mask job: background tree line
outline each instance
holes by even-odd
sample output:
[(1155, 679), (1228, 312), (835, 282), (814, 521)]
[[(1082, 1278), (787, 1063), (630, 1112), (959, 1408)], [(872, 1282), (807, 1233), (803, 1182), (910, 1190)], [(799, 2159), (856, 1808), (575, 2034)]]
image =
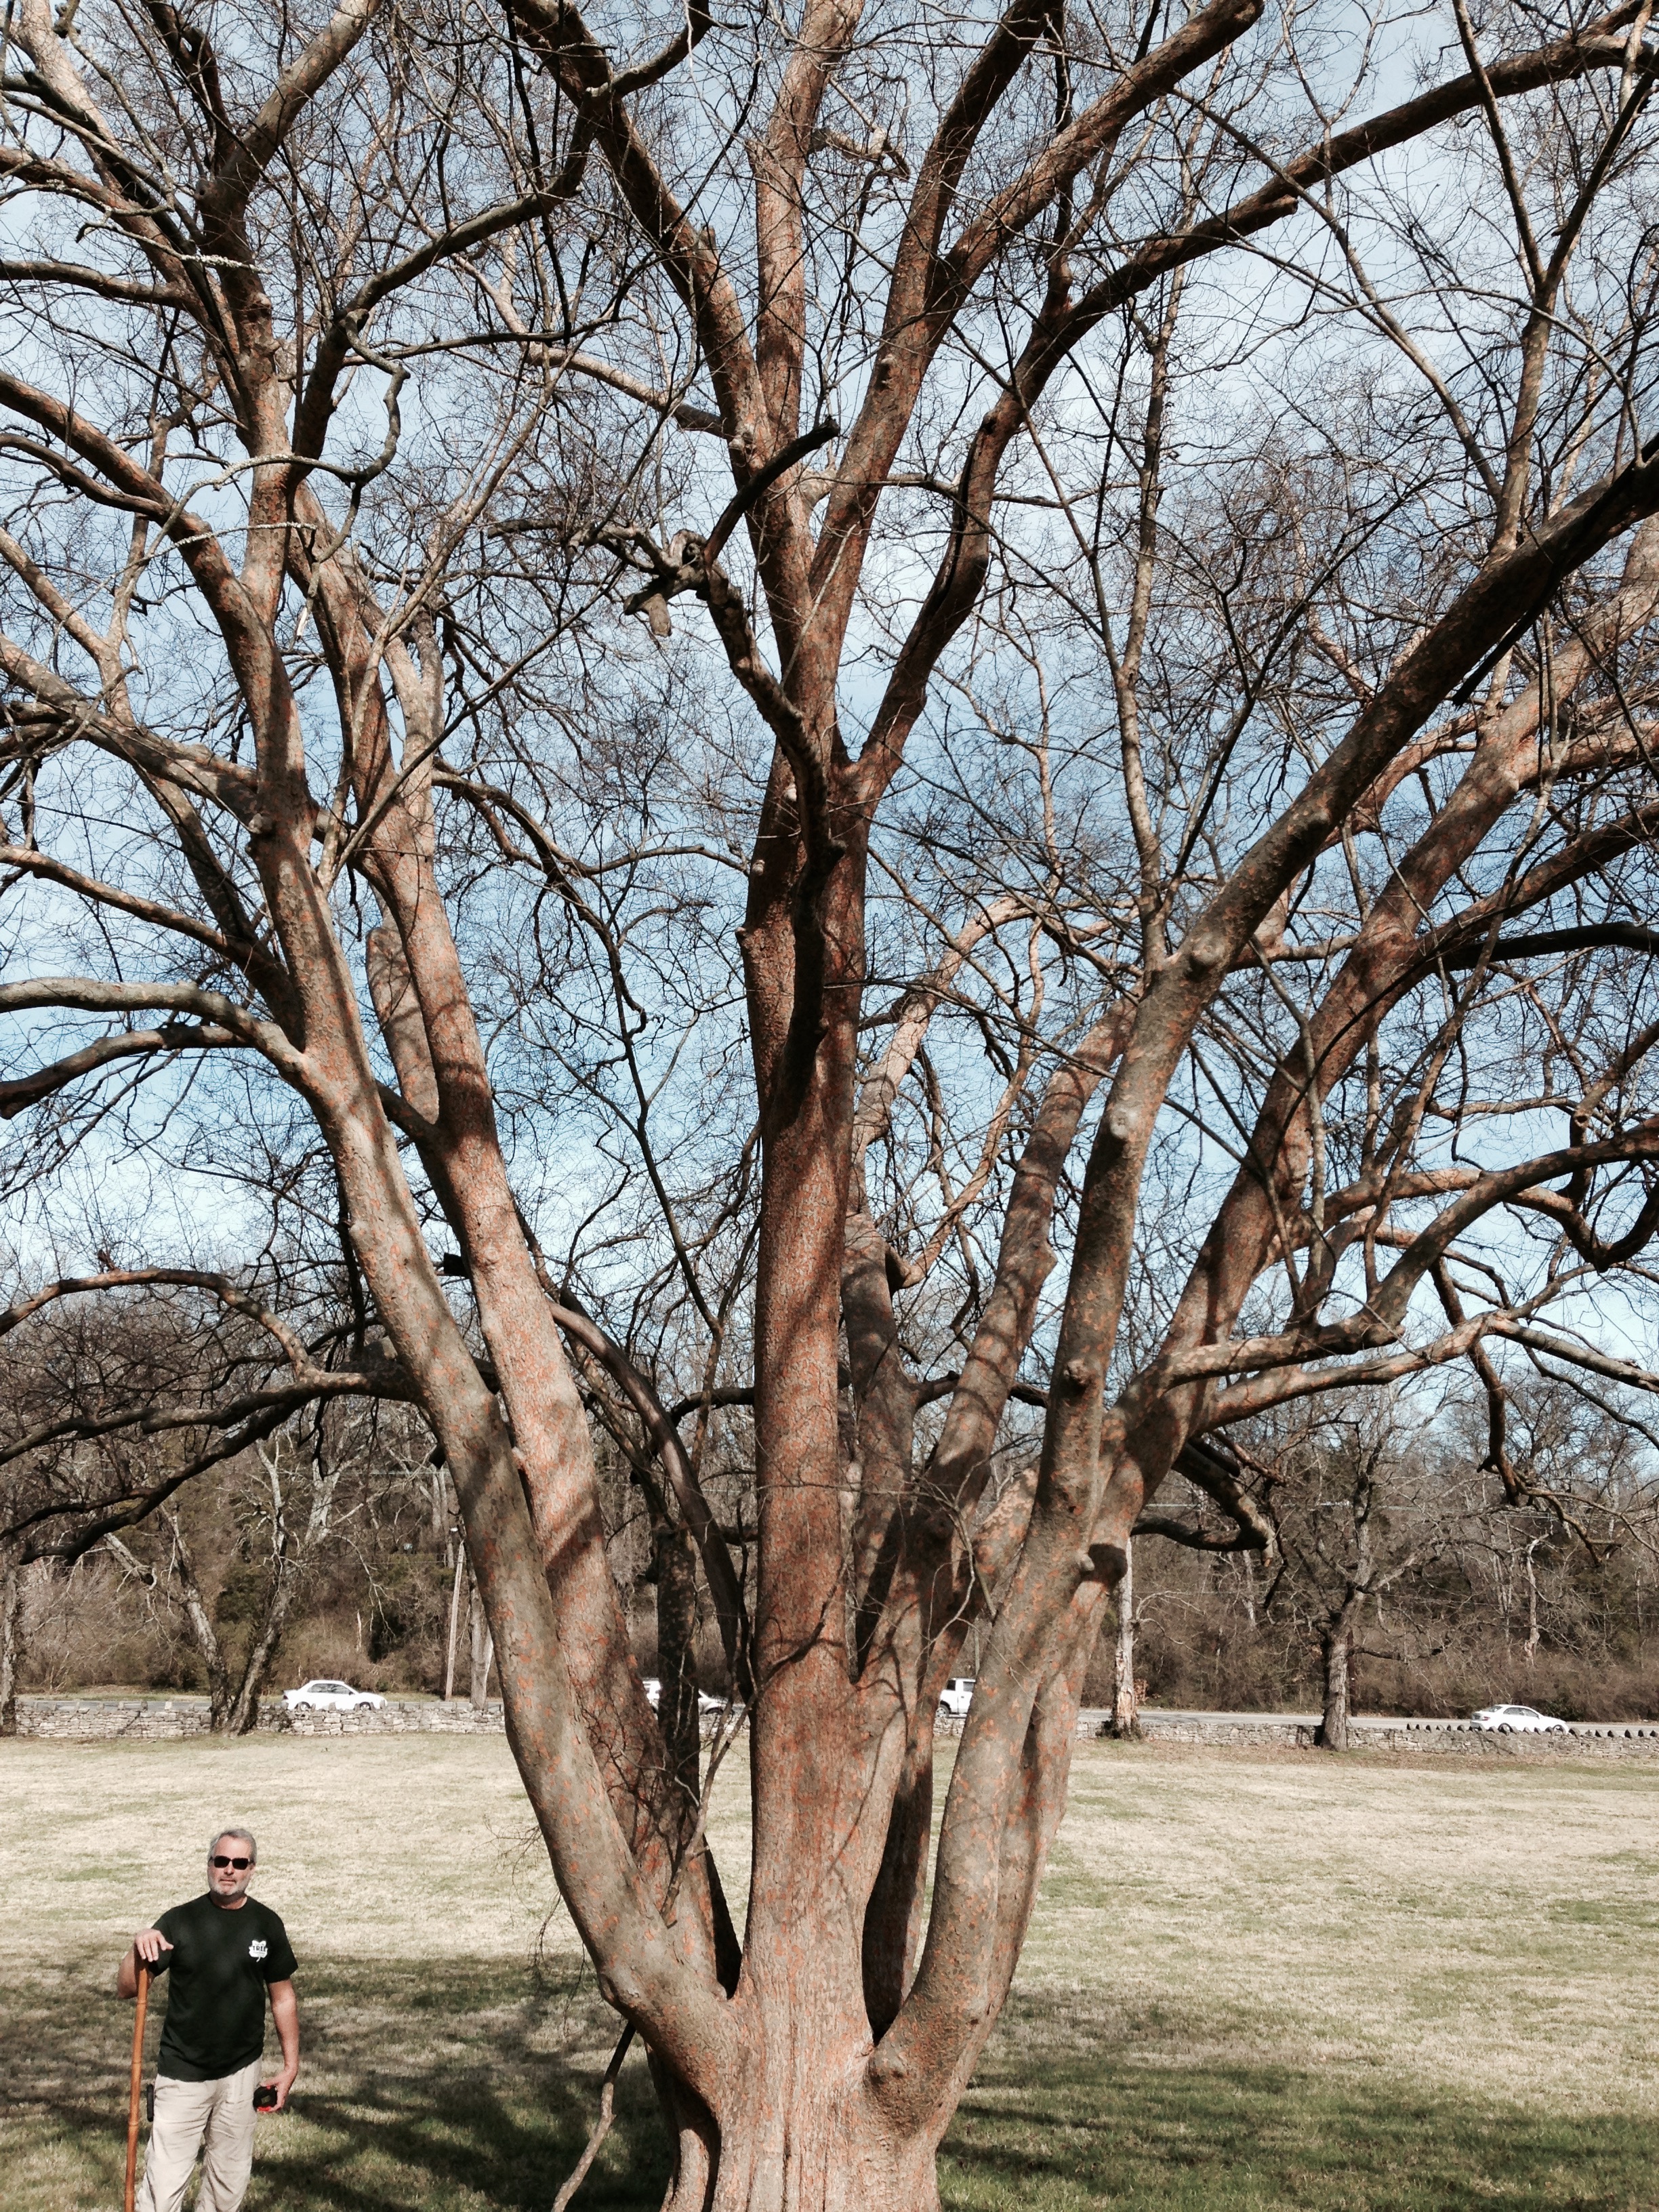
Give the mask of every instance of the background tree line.
[[(1237, 1528), (1201, 1488), (1178, 1481), (1165, 1499), (1174, 1541), (1150, 1515), (1135, 1541), (1132, 1674), (1142, 1703), (1243, 1711), (1326, 1707), (1448, 1717), (1500, 1699), (1531, 1703), (1575, 1721), (1648, 1718), (1659, 1710), (1659, 1488), (1638, 1416), (1541, 1382), (1515, 1394), (1514, 1446), (1534, 1481), (1533, 1502), (1517, 1508), (1483, 1458), (1485, 1411), (1467, 1396), (1334, 1405), (1297, 1433), (1254, 1436), (1248, 1482), (1266, 1534), (1261, 1548), (1237, 1548)], [(66, 1565), (45, 1559), (10, 1571), (11, 1692), (101, 1687), (207, 1693), (216, 1726), (234, 1733), (253, 1725), (259, 1698), (318, 1674), (396, 1693), (485, 1695), (486, 1632), (452, 1488), (421, 1427), (398, 1407), (349, 1404), (309, 1412), (227, 1462), (216, 1485), (186, 1484), (124, 1534), (107, 1534)], [(109, 1292), (57, 1319), (51, 1343), (0, 1353), (15, 1413), (61, 1407), (69, 1375), (82, 1394), (150, 1362), (147, 1387), (159, 1401), (169, 1382), (159, 1347), (203, 1349), (176, 1297)], [(641, 1671), (659, 1674), (656, 1583), (663, 1571), (664, 1506), (650, 1465), (619, 1422), (601, 1453), (608, 1547)], [(76, 1437), (9, 1462), (6, 1492), (13, 1513), (112, 1475), (106, 1455), (131, 1455), (135, 1442)], [(708, 1580), (692, 1554), (681, 1562), (696, 1684), (725, 1694), (732, 1688)], [(1109, 1710), (1118, 1689), (1117, 1638), (1097, 1647), (1085, 1700)], [(732, 1519), (753, 1515), (752, 1488), (738, 1487)], [(136, 1444), (165, 1479), (167, 1455)]]
[(1654, 1635), (1659, 1503), (1646, 1444), (1625, 1422), (1558, 1388), (1545, 1384), (1516, 1391), (1517, 1449), (1550, 1495), (1517, 1509), (1482, 1459), (1484, 1411), (1466, 1397), (1407, 1407), (1341, 1404), (1299, 1437), (1262, 1439), (1262, 1503), (1273, 1534), (1267, 1551), (1212, 1553), (1138, 1541), (1134, 1590), (1136, 1671), (1157, 1702), (1206, 1709), (1316, 1709), (1335, 1741), (1348, 1711), (1450, 1717), (1494, 1702), (1524, 1702), (1572, 1721), (1635, 1720), (1659, 1710)]

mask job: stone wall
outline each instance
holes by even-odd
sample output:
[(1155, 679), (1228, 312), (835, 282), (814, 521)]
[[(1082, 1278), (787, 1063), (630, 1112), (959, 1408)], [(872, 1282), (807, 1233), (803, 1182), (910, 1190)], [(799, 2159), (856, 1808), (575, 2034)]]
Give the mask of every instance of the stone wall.
[(1635, 1723), (1602, 1726), (1571, 1725), (1564, 1732), (1504, 1735), (1473, 1729), (1468, 1723), (1405, 1721), (1364, 1723), (1355, 1735), (1360, 1747), (1388, 1748), (1393, 1751), (1480, 1757), (1659, 1757), (1659, 1727)]
[[(1198, 1744), (1311, 1747), (1315, 1741), (1318, 1723), (1273, 1715), (1207, 1717), (1164, 1715), (1154, 1710), (1142, 1710), (1139, 1717), (1143, 1737), (1149, 1741)], [(1085, 1731), (1093, 1737), (1110, 1735), (1109, 1722), (1103, 1718)]]
[(17, 1704), (18, 1733), (22, 1737), (72, 1741), (118, 1739), (153, 1740), (192, 1737), (210, 1733), (207, 1701), (195, 1698), (150, 1698), (127, 1700), (20, 1696)]
[[(130, 1700), (23, 1696), (18, 1699), (18, 1734), (23, 1737), (67, 1741), (185, 1739), (209, 1735), (209, 1707), (205, 1698), (185, 1697)], [(502, 1732), (505, 1722), (500, 1700), (490, 1700), (478, 1717), (465, 1700), (390, 1699), (383, 1708), (355, 1712), (322, 1711), (290, 1715), (279, 1698), (264, 1705), (256, 1724), (260, 1734), (282, 1733), (306, 1736), (425, 1732), (459, 1734)]]
[[(1474, 1729), (1467, 1723), (1365, 1718), (1352, 1722), (1355, 1749), (1466, 1758), (1659, 1757), (1659, 1725), (1572, 1726), (1565, 1734), (1500, 1735)], [(67, 1741), (186, 1739), (209, 1734), (208, 1701), (194, 1697), (118, 1699), (24, 1696), (17, 1700), (20, 1736)], [(478, 1715), (465, 1699), (390, 1698), (382, 1709), (290, 1714), (278, 1698), (261, 1710), (257, 1730), (307, 1737), (421, 1733), (465, 1735), (502, 1733), (505, 1723), (501, 1701), (491, 1699)], [(1140, 1714), (1143, 1737), (1149, 1741), (1222, 1746), (1270, 1746), (1310, 1748), (1316, 1744), (1317, 1722), (1307, 1716), (1171, 1716), (1150, 1708)], [(1109, 1734), (1109, 1717), (1096, 1709), (1079, 1716), (1079, 1740), (1097, 1740)], [(941, 1712), (935, 1723), (939, 1737), (959, 1737), (964, 1724), (962, 1717)]]
[[(1571, 1725), (1565, 1732), (1502, 1734), (1479, 1729), (1464, 1722), (1383, 1719), (1361, 1716), (1351, 1723), (1353, 1749), (1468, 1758), (1659, 1757), (1659, 1726), (1636, 1723), (1601, 1726)], [(1170, 1717), (1152, 1711), (1141, 1713), (1143, 1735), (1147, 1741), (1220, 1745), (1281, 1745), (1310, 1749), (1318, 1744), (1318, 1722), (1305, 1717)], [(1079, 1730), (1091, 1736), (1109, 1733), (1104, 1722)]]
[[(1468, 1723), (1359, 1717), (1352, 1723), (1354, 1749), (1470, 1758), (1563, 1757), (1585, 1755), (1603, 1758), (1659, 1757), (1659, 1725), (1572, 1726), (1564, 1734), (1502, 1735), (1475, 1729)], [(1198, 1716), (1143, 1709), (1140, 1717), (1142, 1739), (1151, 1742), (1230, 1747), (1253, 1746), (1311, 1749), (1317, 1746), (1319, 1722), (1312, 1717), (1273, 1715)], [(1078, 1740), (1094, 1741), (1110, 1736), (1109, 1717), (1097, 1710), (1085, 1710), (1078, 1717)], [(959, 1737), (965, 1724), (961, 1717), (941, 1713), (935, 1725), (938, 1736)]]
[(505, 1732), (504, 1711), (500, 1700), (491, 1699), (477, 1713), (468, 1700), (391, 1700), (380, 1710), (362, 1710), (351, 1713), (325, 1710), (292, 1716), (281, 1705), (260, 1717), (259, 1729), (304, 1736), (331, 1736), (398, 1733), (489, 1734)]

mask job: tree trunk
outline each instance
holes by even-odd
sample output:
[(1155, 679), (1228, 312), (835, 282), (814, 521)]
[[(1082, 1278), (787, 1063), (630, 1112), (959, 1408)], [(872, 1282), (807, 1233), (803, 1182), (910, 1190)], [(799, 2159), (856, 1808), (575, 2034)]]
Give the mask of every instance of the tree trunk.
[(457, 1544), (448, 1623), (443, 1691), (443, 1698), (447, 1703), (453, 1697), (463, 1577), (467, 1571), (464, 1543)]
[(278, 1450), (259, 1447), (258, 1455), (270, 1489), (271, 1509), (271, 1555), (264, 1617), (251, 1643), (226, 1722), (228, 1734), (243, 1735), (251, 1732), (257, 1723), (259, 1694), (276, 1652), (297, 1584), (301, 1565), (325, 1530), (332, 1486), (318, 1474), (313, 1493), (308, 1541), (297, 1559), (288, 1522)]
[(690, 1538), (684, 1529), (675, 1529), (664, 1516), (656, 1520), (653, 1531), (653, 1572), (656, 1600), (658, 1668), (661, 1685), (659, 1720), (669, 1765), (677, 1787), (690, 1804), (696, 1804), (700, 1787), (701, 1746), (697, 1678), (694, 1650), (697, 1602), (696, 1560)]
[(483, 1714), (487, 1700), (489, 1678), (494, 1656), (494, 1643), (478, 1589), (475, 1582), (471, 1589), (469, 1609), (470, 1674), (471, 1702), (476, 1717)]
[(279, 1559), (273, 1570), (276, 1578), (269, 1599), (264, 1622), (251, 1647), (240, 1680), (231, 1703), (226, 1722), (227, 1732), (235, 1735), (250, 1733), (257, 1723), (259, 1696), (279, 1644), (297, 1578), (289, 1562)]
[(1111, 1728), (1112, 1735), (1121, 1739), (1139, 1738), (1140, 1734), (1135, 1681), (1135, 1628), (1134, 1625), (1133, 1540), (1124, 1544), (1125, 1566), (1117, 1592), (1118, 1619), (1115, 1662), (1114, 1703)]
[(894, 2137), (861, 2064), (854, 2073), (811, 2082), (813, 2041), (796, 2033), (797, 2091), (782, 2125), (769, 2126), (769, 2113), (737, 2114), (722, 2129), (712, 2192), (683, 2170), (665, 2203), (665, 2212), (939, 2212), (936, 2153), (931, 2142)]
[[(822, 2004), (807, 2013), (775, 2005), (746, 1984), (737, 2002), (750, 1998), (745, 2024), (757, 2057), (766, 2050), (787, 2055), (789, 2085), (785, 2097), (745, 2094), (738, 2083), (712, 2122), (708, 2114), (678, 2121), (676, 2163), (661, 2212), (939, 2212), (937, 2144), (950, 2116), (941, 2104), (925, 2125), (896, 2109), (893, 2086), (884, 2077), (879, 2057), (872, 2063), (867, 2027), (858, 2056), (847, 2057), (858, 2040), (855, 2025)], [(683, 2097), (654, 2058), (652, 2069), (672, 2128)]]
[(1351, 1743), (1351, 1667), (1353, 1601), (1350, 1601), (1328, 1626), (1322, 1638), (1324, 1684), (1324, 1708), (1319, 1737), (1322, 1747), (1336, 1751), (1347, 1751)]
[(1533, 1539), (1527, 1546), (1525, 1558), (1528, 1595), (1528, 1629), (1525, 1654), (1528, 1669), (1533, 1666), (1540, 1639), (1537, 1582), (1534, 1559), (1534, 1553), (1540, 1539)]
[(17, 1691), (21, 1659), (21, 1618), (23, 1572), (15, 1553), (8, 1553), (0, 1584), (0, 1736), (15, 1736), (18, 1733)]
[(217, 1734), (227, 1729), (232, 1703), (232, 1695), (223, 1652), (193, 1565), (193, 1560), (177, 1515), (169, 1519), (187, 1621), (204, 1667), (209, 1684), (210, 1732)]

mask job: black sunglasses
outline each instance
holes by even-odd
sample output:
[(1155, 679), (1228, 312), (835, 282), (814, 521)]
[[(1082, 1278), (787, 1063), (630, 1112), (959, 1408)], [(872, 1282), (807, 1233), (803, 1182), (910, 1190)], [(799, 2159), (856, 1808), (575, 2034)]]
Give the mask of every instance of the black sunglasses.
[(215, 1868), (220, 1869), (232, 1869), (238, 1871), (247, 1870), (253, 1862), (246, 1857), (233, 1857), (223, 1856), (213, 1856), (210, 1863)]

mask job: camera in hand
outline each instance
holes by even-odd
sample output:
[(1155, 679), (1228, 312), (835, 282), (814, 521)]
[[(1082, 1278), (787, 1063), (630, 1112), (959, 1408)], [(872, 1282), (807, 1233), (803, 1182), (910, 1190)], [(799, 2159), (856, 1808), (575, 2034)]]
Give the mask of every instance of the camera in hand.
[(272, 2110), (277, 2106), (277, 2091), (275, 2084), (260, 2084), (256, 2086), (253, 2094), (253, 2106), (256, 2111)]

